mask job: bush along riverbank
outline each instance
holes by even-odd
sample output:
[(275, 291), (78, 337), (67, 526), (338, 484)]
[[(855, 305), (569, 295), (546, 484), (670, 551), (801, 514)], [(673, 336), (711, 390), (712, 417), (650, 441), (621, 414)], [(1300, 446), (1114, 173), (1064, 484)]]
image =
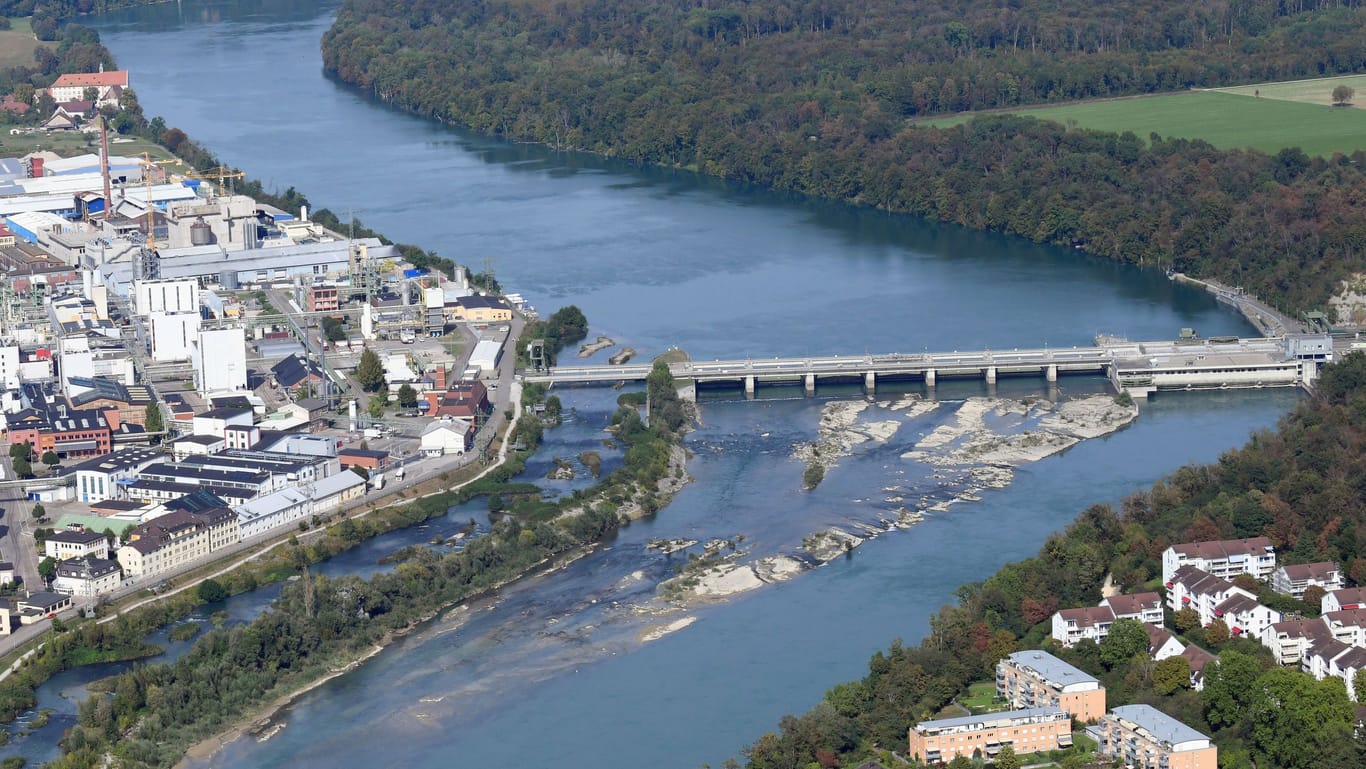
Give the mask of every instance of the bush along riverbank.
[[(1017, 649), (1048, 648), (1103, 682), (1109, 706), (1149, 703), (1214, 738), (1224, 768), (1332, 769), (1366, 765), (1366, 740), (1353, 735), (1355, 718), (1341, 679), (1314, 680), (1309, 674), (1276, 666), (1269, 652), (1255, 640), (1232, 638), (1227, 627), (1193, 628), (1178, 614), (1168, 622), (1183, 639), (1219, 654), (1220, 663), (1204, 667), (1205, 690), (1193, 692), (1183, 657), (1153, 663), (1146, 634), (1113, 632), (1103, 644), (1083, 643), (1070, 650), (1055, 649), (1049, 639), (1051, 614), (1058, 609), (1097, 605), (1107, 580), (1124, 593), (1160, 589), (1161, 554), (1172, 543), (1264, 536), (1273, 540), (1280, 563), (1337, 562), (1355, 585), (1366, 584), (1366, 431), (1366, 354), (1354, 353), (1324, 369), (1315, 393), (1282, 420), (1277, 431), (1256, 434), (1244, 448), (1226, 453), (1216, 464), (1186, 468), (1125, 500), (1119, 510), (1100, 504), (1087, 509), (1068, 528), (1050, 537), (1034, 558), (1009, 564), (983, 582), (960, 587), (957, 605), (946, 606), (930, 620), (931, 634), (916, 647), (899, 642), (873, 656), (865, 678), (836, 686), (806, 715), (783, 718), (778, 731), (764, 735), (744, 752), (753, 769), (853, 768), (872, 758), (896, 766), (888, 751), (905, 751), (907, 728), (919, 720), (967, 713), (955, 705), (973, 681), (991, 682), (996, 661)], [(1275, 595), (1267, 585), (1238, 578), (1264, 602), (1283, 611), (1317, 616), (1318, 606)], [(1068, 756), (1061, 765), (1068, 768), (1087, 764), (1080, 756)]]
[[(285, 587), (275, 605), (251, 624), (207, 632), (184, 657), (173, 664), (151, 665), (124, 673), (113, 682), (113, 697), (95, 697), (80, 706), (78, 725), (67, 734), (57, 769), (93, 769), (112, 760), (125, 767), (168, 767), (174, 765), (191, 745), (346, 667), (445, 608), (509, 582), (572, 551), (592, 545), (622, 526), (625, 508), (661, 505), (660, 482), (672, 476), (670, 458), (690, 423), (687, 405), (678, 400), (666, 367), (657, 367), (650, 384), (659, 391), (656, 403), (674, 418), (652, 417), (648, 428), (635, 409), (625, 406), (613, 417), (615, 439), (627, 448), (625, 463), (588, 492), (553, 504), (555, 511), (542, 506), (501, 516), (488, 535), (469, 542), (462, 551), (443, 555), (418, 547), (394, 571), (369, 578), (308, 576)], [(522, 442), (539, 437), (541, 424), (523, 418), (512, 432)], [(462, 493), (488, 493), (511, 477), (515, 463), (499, 469), (481, 490)]]

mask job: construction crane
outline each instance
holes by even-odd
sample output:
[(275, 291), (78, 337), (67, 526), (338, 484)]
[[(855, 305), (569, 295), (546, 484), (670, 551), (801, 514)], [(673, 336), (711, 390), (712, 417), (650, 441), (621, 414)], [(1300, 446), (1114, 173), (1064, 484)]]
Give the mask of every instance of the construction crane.
[(182, 172), (178, 175), (186, 178), (210, 181), (217, 180), (218, 186), (217, 194), (222, 195), (228, 194), (225, 182), (230, 179), (245, 179), (245, 173), (234, 169), (222, 166), (212, 168), (199, 171), (193, 170)]
[(147, 250), (156, 251), (154, 228), (154, 207), (152, 202), (151, 181), (151, 171), (161, 165), (180, 165), (181, 161), (177, 159), (152, 161), (148, 152), (142, 152), (142, 172), (144, 181), (147, 237)]

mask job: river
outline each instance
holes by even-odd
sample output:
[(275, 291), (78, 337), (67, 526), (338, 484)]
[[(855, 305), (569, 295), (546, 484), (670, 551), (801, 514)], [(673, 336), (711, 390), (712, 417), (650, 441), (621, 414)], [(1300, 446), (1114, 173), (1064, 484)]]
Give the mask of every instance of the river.
[[(423, 628), (360, 669), (305, 696), (285, 716), (288, 727), (268, 741), (238, 740), (204, 766), (426, 766), (690, 767), (719, 763), (788, 714), (809, 708), (833, 684), (862, 674), (870, 654), (898, 637), (916, 642), (957, 587), (1034, 552), (1046, 536), (1091, 502), (1116, 500), (1186, 463), (1210, 461), (1283, 415), (1298, 397), (1289, 391), (1160, 395), (1129, 428), (1019, 469), (1012, 485), (928, 515), (924, 523), (884, 535), (830, 564), (725, 602), (678, 609), (656, 598), (655, 587), (681, 560), (645, 548), (650, 538), (744, 538), (755, 554), (794, 553), (804, 535), (829, 525), (877, 525), (905, 500), (953, 497), (927, 467), (900, 457), (918, 437), (949, 421), (963, 399), (987, 394), (985, 384), (963, 381), (938, 387), (939, 409), (914, 416), (896, 413), (885, 389), (870, 411), (899, 425), (894, 436), (855, 447), (815, 492), (803, 492), (793, 447), (812, 438), (827, 398), (857, 399), (857, 390), (822, 390), (820, 397), (707, 398), (701, 426), (689, 439), (691, 484), (658, 516), (630, 527), (596, 553)], [(482, 269), (488, 259), (502, 282), (546, 311), (572, 301), (600, 332), (649, 355), (678, 344), (698, 358), (1084, 345), (1099, 332), (1168, 339), (1184, 326), (1209, 334), (1249, 334), (1250, 327), (1204, 294), (1149, 273), (1056, 248), (605, 159), (499, 142), (388, 110), (322, 75), (317, 45), (337, 3), (241, 1), (152, 5), (90, 20), (125, 69), (148, 115), (162, 115), (231, 164), (278, 187), (293, 186), (337, 212), (354, 211), (367, 225)], [(526, 473), (543, 476), (551, 458), (599, 447), (616, 392), (574, 389), (563, 394), (573, 412)], [(325, 566), (334, 573), (372, 569), (378, 555), (483, 514), (473, 502), (425, 531), (392, 535)], [(1047, 395), (1042, 380), (1002, 380), (998, 397)], [(1100, 380), (1063, 380), (1062, 398), (1101, 391)], [(267, 592), (236, 599), (236, 614), (249, 617), (271, 598)], [(85, 676), (74, 674), (44, 693), (75, 697)], [(49, 755), (33, 740), (17, 740), (0, 754)], [(687, 617), (693, 624), (646, 643), (646, 634)]]

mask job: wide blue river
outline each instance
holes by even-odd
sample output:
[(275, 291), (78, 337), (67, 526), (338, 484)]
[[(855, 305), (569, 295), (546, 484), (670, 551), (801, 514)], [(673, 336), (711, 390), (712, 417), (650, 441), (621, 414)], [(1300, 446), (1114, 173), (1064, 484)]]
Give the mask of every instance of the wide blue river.
[[(858, 391), (822, 391), (821, 397), (713, 398), (702, 403), (702, 426), (689, 438), (691, 483), (655, 518), (632, 526), (592, 555), (431, 624), (359, 669), (306, 695), (283, 716), (288, 727), (267, 741), (240, 739), (200, 765), (230, 767), (679, 767), (717, 766), (788, 713), (808, 709), (831, 685), (863, 674), (868, 656), (897, 637), (916, 643), (957, 587), (1034, 552), (1047, 536), (1093, 502), (1114, 502), (1186, 463), (1210, 461), (1276, 421), (1299, 397), (1290, 391), (1160, 395), (1129, 428), (1019, 469), (1011, 485), (931, 514), (918, 526), (881, 535), (845, 558), (729, 600), (675, 607), (657, 597), (656, 587), (680, 561), (644, 547), (651, 538), (744, 538), (755, 555), (795, 553), (805, 535), (830, 525), (876, 524), (907, 500), (943, 500), (956, 492), (926, 466), (900, 456), (929, 431), (949, 422), (962, 399), (987, 394), (985, 384), (964, 381), (938, 387), (939, 409), (912, 417), (896, 410), (895, 393), (880, 390), (868, 414), (898, 422), (895, 435), (855, 446), (815, 492), (803, 492), (794, 446), (813, 439), (828, 399), (859, 399)], [(1157, 339), (1191, 326), (1206, 334), (1249, 334), (1248, 325), (1205, 295), (1146, 272), (1016, 240), (592, 157), (500, 142), (394, 112), (323, 76), (318, 48), (336, 2), (183, 1), (93, 19), (150, 115), (161, 115), (230, 163), (280, 188), (295, 186), (319, 205), (354, 214), (368, 225), (480, 269), (490, 263), (505, 287), (521, 292), (544, 312), (575, 302), (600, 332), (650, 355), (677, 344), (700, 358), (1083, 345), (1102, 332)], [(572, 418), (554, 431), (527, 477), (543, 476), (552, 459), (599, 447), (616, 392), (575, 389), (564, 394)], [(425, 530), (388, 537), (329, 563), (332, 573), (373, 570), (377, 556), (482, 515), (476, 504)], [(43, 692), (59, 712), (47, 734), (67, 723), (87, 674), (72, 673)], [(1002, 380), (997, 396), (1048, 395), (1043, 380)], [(265, 593), (233, 599), (234, 616), (249, 617), (271, 598)], [(1099, 380), (1063, 380), (1062, 398), (1102, 390)], [(18, 739), (0, 753), (51, 756), (35, 739)]]

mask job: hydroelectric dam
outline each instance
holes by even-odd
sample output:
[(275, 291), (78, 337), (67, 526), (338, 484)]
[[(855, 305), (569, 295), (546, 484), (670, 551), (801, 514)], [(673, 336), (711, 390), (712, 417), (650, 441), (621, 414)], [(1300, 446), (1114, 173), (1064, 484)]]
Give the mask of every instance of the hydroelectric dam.
[[(1004, 377), (1042, 377), (1051, 383), (1063, 375), (1105, 375), (1117, 391), (1144, 398), (1158, 391), (1284, 387), (1312, 388), (1320, 365), (1333, 360), (1334, 342), (1328, 334), (1296, 334), (1269, 338), (1220, 337), (1138, 342), (1112, 337), (1098, 337), (1094, 346), (1054, 348), (875, 354), (852, 356), (753, 358), (705, 361), (682, 360), (669, 363), (672, 375), (683, 387), (742, 387), (746, 395), (766, 386), (800, 386), (812, 395), (820, 384), (861, 384), (872, 393), (880, 382), (922, 382), (930, 389), (943, 379), (984, 379), (989, 385)], [(526, 372), (523, 381), (551, 386), (615, 385), (620, 382), (645, 381), (653, 364), (554, 366)]]

